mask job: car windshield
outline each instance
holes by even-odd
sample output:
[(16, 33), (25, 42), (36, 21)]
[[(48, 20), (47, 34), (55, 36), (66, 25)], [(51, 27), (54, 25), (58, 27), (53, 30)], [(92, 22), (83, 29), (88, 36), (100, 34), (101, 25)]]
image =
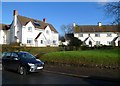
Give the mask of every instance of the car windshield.
[(28, 53), (20, 53), (21, 57), (27, 59), (35, 59), (35, 58), (32, 54)]

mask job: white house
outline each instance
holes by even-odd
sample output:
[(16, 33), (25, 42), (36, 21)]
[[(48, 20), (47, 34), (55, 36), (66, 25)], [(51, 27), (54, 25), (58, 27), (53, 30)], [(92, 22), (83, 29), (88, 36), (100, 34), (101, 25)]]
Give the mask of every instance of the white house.
[(34, 19), (18, 15), (18, 11), (16, 10), (14, 10), (13, 15), (13, 20), (9, 30), (10, 30), (10, 33), (8, 37), (9, 37), (9, 42), (7, 43), (13, 43), (17, 42), (22, 44), (20, 45), (31, 46), (38, 47), (42, 47), (51, 46), (56, 47), (60, 44), (58, 43), (59, 39), (59, 35), (55, 28), (50, 24), (46, 22), (46, 20), (44, 17), (43, 21), (41, 21)]
[(120, 42), (120, 33), (118, 29), (118, 26), (116, 25), (102, 25), (101, 21), (100, 23), (99, 21), (98, 25), (77, 25), (73, 24), (74, 26), (74, 37), (76, 37), (82, 41), (83, 41), (85, 45), (89, 45), (89, 46), (93, 45), (91, 46), (98, 45), (113, 45), (118, 46)]
[(1, 24), (0, 25), (0, 44), (8, 44), (9, 42), (9, 41), (10, 29), (9, 31), (10, 26), (9, 25)]

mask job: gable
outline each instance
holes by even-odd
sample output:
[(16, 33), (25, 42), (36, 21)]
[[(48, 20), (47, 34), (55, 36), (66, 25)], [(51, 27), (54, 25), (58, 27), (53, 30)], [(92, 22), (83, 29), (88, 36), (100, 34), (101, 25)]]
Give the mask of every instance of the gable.
[(90, 41), (95, 42), (92, 37), (88, 36), (90, 37), (85, 38), (84, 42), (86, 42), (90, 40)]

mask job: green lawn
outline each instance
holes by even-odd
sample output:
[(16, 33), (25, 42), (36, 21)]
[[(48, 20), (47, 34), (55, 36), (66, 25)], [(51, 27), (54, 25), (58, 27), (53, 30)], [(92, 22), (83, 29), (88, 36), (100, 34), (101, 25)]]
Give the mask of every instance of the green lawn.
[(93, 64), (102, 65), (100, 64), (104, 65), (108, 65), (111, 66), (115, 65), (113, 66), (119, 65), (120, 61), (119, 52), (118, 54), (119, 50), (117, 49), (106, 49), (104, 50), (93, 50), (77, 51), (68, 51), (54, 52), (48, 53), (43, 55), (40, 59), (46, 62), (55, 62), (69, 64)]

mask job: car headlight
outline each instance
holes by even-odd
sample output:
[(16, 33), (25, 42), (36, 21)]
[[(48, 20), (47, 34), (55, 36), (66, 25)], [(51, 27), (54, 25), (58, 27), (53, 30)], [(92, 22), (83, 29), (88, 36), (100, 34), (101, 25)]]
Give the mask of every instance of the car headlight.
[(36, 64), (28, 63), (29, 66), (34, 66)]

